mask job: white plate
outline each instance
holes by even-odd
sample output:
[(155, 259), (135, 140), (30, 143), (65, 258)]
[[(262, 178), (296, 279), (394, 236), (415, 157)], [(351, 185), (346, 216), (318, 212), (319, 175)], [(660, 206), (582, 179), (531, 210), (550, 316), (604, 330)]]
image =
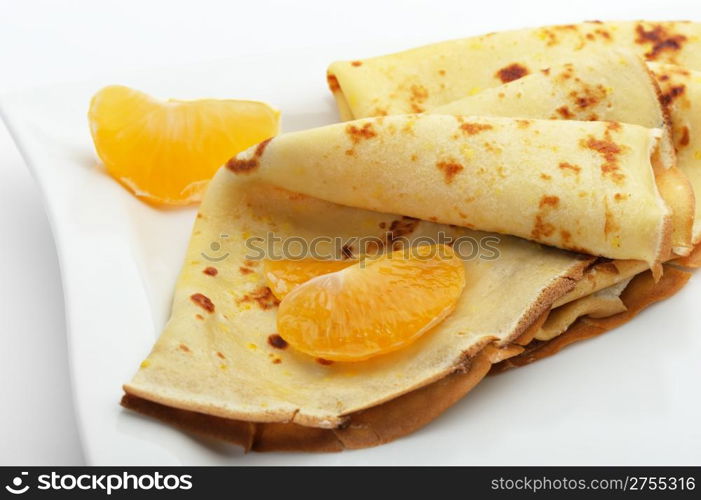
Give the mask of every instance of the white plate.
[(91, 95), (105, 83), (125, 83), (163, 97), (236, 97), (265, 100), (283, 110), (283, 128), (289, 131), (336, 121), (336, 111), (323, 79), (329, 60), (398, 49), (397, 43), (380, 46), (330, 47), (238, 59), (76, 85), (47, 88), (3, 97), (1, 109), (8, 126), (43, 191), (58, 251), (64, 287), (75, 403), (86, 456), (90, 464), (630, 464), (701, 464), (701, 399), (697, 396), (701, 375), (701, 338), (697, 311), (701, 300), (701, 280), (698, 275), (676, 296), (643, 312), (636, 320), (604, 336), (578, 344), (549, 359), (487, 380), (433, 423), (410, 436), (377, 448), (336, 454), (243, 454), (238, 447), (201, 439), (120, 408), (121, 385), (130, 378), (151, 347), (167, 317), (173, 287), (189, 237), (194, 209), (159, 211), (136, 200), (98, 168), (87, 125), (86, 112)]

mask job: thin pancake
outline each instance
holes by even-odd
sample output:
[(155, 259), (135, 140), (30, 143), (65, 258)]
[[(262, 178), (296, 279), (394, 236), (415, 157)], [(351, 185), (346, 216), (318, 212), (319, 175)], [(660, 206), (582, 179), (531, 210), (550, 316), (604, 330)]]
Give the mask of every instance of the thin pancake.
[[(696, 193), (701, 193), (701, 72), (688, 70), (677, 66), (662, 64), (649, 64), (658, 80), (662, 94), (662, 102), (667, 106), (672, 123), (672, 138), (677, 151), (678, 167), (688, 178)], [(701, 242), (701, 203), (697, 203), (695, 208), (693, 230), (693, 243), (698, 246)]]
[[(415, 431), (427, 424), (470, 391), (488, 372), (497, 373), (514, 366), (521, 366), (527, 358), (516, 355), (500, 362), (500, 357), (513, 355), (519, 351), (495, 350), (493, 346), (488, 346), (475, 356), (466, 370), (456, 372), (432, 384), (361, 413), (350, 415), (350, 425), (344, 430), (329, 430), (306, 427), (294, 424), (263, 424), (223, 418), (166, 406), (126, 394), (121, 401), (123, 406), (193, 433), (216, 438), (242, 446), (245, 450), (266, 451), (309, 451), (322, 452), (341, 451), (347, 448), (362, 448), (386, 443)], [(670, 267), (656, 284), (648, 272), (637, 278), (624, 297), (628, 310), (609, 319), (594, 324), (585, 319), (580, 320), (563, 335), (550, 342), (542, 342), (534, 360), (553, 354), (568, 344), (600, 334), (631, 319), (644, 308), (677, 292), (690, 278), (690, 274)], [(517, 365), (508, 363), (517, 359)]]
[[(280, 247), (291, 237), (310, 243), (321, 238), (338, 238), (317, 246), (316, 252), (331, 257), (338, 241), (350, 241), (354, 237), (371, 237), (390, 242), (402, 235), (413, 241), (421, 237), (439, 238), (439, 233), (470, 237), (479, 244), (486, 235), (462, 229), (336, 205), (249, 180), (223, 168), (212, 181), (198, 216), (182, 272), (176, 287), (171, 318), (148, 358), (125, 389), (128, 394), (177, 408), (223, 417), (262, 422), (292, 422), (315, 427), (337, 427), (347, 420), (346, 415), (378, 404), (432, 383), (464, 365), (488, 343), (508, 344), (572, 287), (592, 260), (511, 237), (497, 238), (498, 257), (465, 260), (468, 283), (453, 313), (435, 328), (406, 349), (363, 362), (323, 364), (291, 348), (280, 349), (267, 340), (276, 330), (276, 301), (265, 285), (260, 266), (251, 257), (251, 246), (265, 248), (267, 243)], [(211, 256), (211, 242), (222, 242), (219, 254)], [(215, 264), (210, 257), (226, 257)], [(385, 227), (393, 233), (388, 241)]]
[(552, 307), (557, 307), (587, 296), (591, 294), (614, 285), (622, 281), (628, 280), (634, 276), (649, 270), (647, 264), (641, 261), (625, 260), (620, 260), (608, 261), (604, 259), (604, 261), (596, 263), (587, 270), (582, 280), (578, 281), (573, 289), (554, 303)]
[[(487, 116), (496, 116), (567, 120), (597, 120), (629, 123), (651, 128), (660, 128), (663, 132), (660, 142), (659, 155), (653, 162), (658, 189), (672, 213), (672, 244), (677, 255), (686, 255), (691, 251), (695, 204), (694, 191), (688, 179), (677, 167), (667, 110), (660, 102), (658, 85), (643, 61), (630, 53), (617, 50), (594, 51), (585, 59), (552, 66), (510, 82), (432, 109), (430, 113)], [(667, 103), (671, 90), (661, 96)], [(688, 165), (684, 157), (679, 166)], [(677, 119), (679, 113), (675, 112), (672, 116)]]
[(688, 22), (641, 22), (589, 22), (573, 25), (543, 27), (501, 32), (429, 45), (390, 55), (352, 61), (334, 62), (328, 69), (329, 86), (335, 97), (344, 120), (374, 116), (421, 112), (521, 77), (553, 64), (571, 61), (573, 54), (580, 60), (586, 60), (603, 48), (617, 47), (627, 49), (648, 60), (676, 64), (701, 71), (701, 24)]
[(236, 174), (261, 180), (286, 189), (336, 203), (376, 211), (387, 211), (437, 222), (514, 235), (566, 249), (612, 258), (645, 260), (651, 266), (669, 257), (670, 221), (668, 208), (658, 191), (650, 159), (656, 147), (657, 130), (611, 122), (531, 120), (496, 117), (470, 117), (423, 114), (371, 118), (278, 136), (264, 146), (252, 148), (231, 160), (227, 166)]
[(665, 265), (665, 271), (662, 278), (656, 284), (650, 272), (637, 275), (626, 288), (621, 295), (621, 299), (626, 307), (625, 311), (609, 317), (601, 318), (583, 317), (579, 319), (562, 334), (548, 341), (541, 342), (537, 340), (528, 345), (523, 353), (499, 363), (493, 367), (492, 372), (499, 373), (511, 368), (522, 366), (555, 354), (572, 343), (600, 335), (628, 322), (641, 311), (653, 303), (666, 299), (680, 290), (691, 277), (690, 273), (669, 265)]
[(604, 50), (592, 50), (584, 60), (574, 53), (564, 62), (550, 65), (516, 80), (481, 91), (428, 110), (435, 114), (456, 114), (482, 116), (496, 116), (544, 119), (594, 121), (615, 121), (662, 129), (663, 134), (660, 140), (661, 163), (664, 168), (671, 168), (675, 163), (674, 147), (666, 114), (658, 99), (659, 89), (645, 63), (631, 52), (614, 49)]
[(553, 309), (534, 336), (535, 340), (544, 341), (551, 340), (566, 331), (579, 317), (586, 316), (596, 318), (607, 317), (625, 311), (626, 307), (620, 296), (632, 278), (621, 281), (611, 286), (598, 291), (557, 308)]

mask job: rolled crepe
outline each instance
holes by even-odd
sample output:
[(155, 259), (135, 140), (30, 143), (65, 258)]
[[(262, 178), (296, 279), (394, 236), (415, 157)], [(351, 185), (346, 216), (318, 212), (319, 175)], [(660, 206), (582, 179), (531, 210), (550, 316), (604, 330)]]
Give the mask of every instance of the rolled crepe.
[(625, 311), (626, 307), (620, 298), (620, 296), (632, 278), (632, 277), (615, 284), (552, 310), (534, 337), (536, 340), (543, 341), (551, 340), (565, 332), (578, 318), (585, 316), (596, 318), (608, 317)]
[[(603, 120), (629, 123), (662, 130), (659, 153), (653, 162), (658, 189), (672, 213), (672, 244), (677, 255), (688, 255), (693, 247), (692, 229), (696, 207), (693, 188), (685, 174), (691, 161), (686, 157), (680, 159), (681, 172), (677, 167), (671, 131), (667, 121), (667, 111), (658, 99), (659, 89), (653, 77), (641, 59), (631, 53), (618, 50), (592, 50), (587, 59), (552, 66), (503, 85), (487, 89), (477, 94), (434, 108), (430, 113), (571, 120)], [(685, 126), (679, 116), (680, 107), (675, 105), (672, 115), (679, 128)], [(668, 82), (662, 82), (665, 88), (675, 85)], [(690, 174), (700, 177), (699, 168)], [(674, 91), (668, 90), (663, 96), (670, 95)]]
[(660, 130), (615, 123), (427, 115), (400, 115), (361, 120), (278, 136), (262, 146), (252, 148), (228, 162), (229, 169), (239, 175), (253, 177), (285, 189), (343, 205), (377, 211), (387, 211), (421, 219), (517, 236), (577, 252), (618, 259), (637, 259), (654, 265), (669, 255), (669, 212), (657, 189), (650, 159), (655, 150)]
[[(689, 70), (673, 65), (655, 63), (649, 65), (657, 78), (661, 91), (662, 101), (667, 107), (672, 121), (672, 134), (677, 153), (677, 163), (680, 170), (686, 175), (694, 189), (695, 193), (701, 193), (701, 72)], [(701, 201), (695, 205), (692, 240), (694, 245), (701, 245)]]
[(557, 353), (562, 349), (573, 343), (603, 334), (629, 321), (645, 308), (654, 303), (667, 298), (679, 291), (688, 281), (692, 275), (674, 266), (665, 265), (664, 275), (658, 280), (654, 280), (649, 271), (636, 275), (620, 295), (620, 301), (625, 305), (625, 310), (617, 314), (600, 318), (589, 316), (580, 317), (564, 332), (549, 340), (541, 341), (535, 340), (527, 344), (524, 351), (497, 364), (492, 367), (491, 373), (500, 373), (511, 368), (526, 365)]
[(573, 54), (580, 60), (587, 60), (597, 49), (617, 47), (628, 49), (648, 60), (676, 64), (701, 71), (701, 24), (689, 22), (641, 22), (590, 22), (573, 25), (554, 26), (502, 32), (438, 43), (394, 54), (366, 59), (332, 63), (328, 70), (328, 81), (344, 120), (373, 116), (422, 112), (463, 97), (519, 78), (555, 63), (571, 61)]

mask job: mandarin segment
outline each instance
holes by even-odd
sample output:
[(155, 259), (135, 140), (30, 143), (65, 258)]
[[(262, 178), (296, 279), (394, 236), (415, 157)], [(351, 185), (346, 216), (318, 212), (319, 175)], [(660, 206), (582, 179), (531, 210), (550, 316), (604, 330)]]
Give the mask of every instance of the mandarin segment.
[(291, 291), (299, 285), (315, 277), (344, 269), (358, 262), (352, 260), (344, 261), (325, 260), (309, 259), (301, 259), (299, 260), (265, 260), (263, 266), (263, 273), (267, 285), (278, 299), (282, 300)]
[(88, 115), (91, 132), (97, 153), (109, 173), (138, 197), (156, 204), (184, 205), (200, 201), (206, 185), (219, 167), (237, 153), (276, 134), (278, 130), (279, 112), (264, 103), (250, 101), (205, 99), (190, 101), (159, 101), (139, 91), (122, 86), (110, 86), (102, 89), (92, 99)]
[(312, 356), (334, 361), (360, 361), (405, 347), (443, 320), (454, 308), (465, 285), (464, 265), (449, 246), (442, 245), (425, 245), (406, 250), (399, 250), (372, 260), (360, 262), (341, 270), (312, 278), (289, 292), (280, 304), (277, 316), (278, 333), (294, 348)]

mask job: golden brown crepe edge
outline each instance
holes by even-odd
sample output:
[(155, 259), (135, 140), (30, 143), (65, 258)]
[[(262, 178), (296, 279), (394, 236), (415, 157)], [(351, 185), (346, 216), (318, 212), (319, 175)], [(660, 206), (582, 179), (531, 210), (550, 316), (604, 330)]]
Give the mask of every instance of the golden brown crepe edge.
[[(293, 412), (291, 420), (289, 411), (282, 413), (266, 411), (239, 413), (216, 405), (196, 403), (148, 389), (143, 389), (126, 382), (123, 386), (123, 390), (130, 395), (174, 408), (193, 411), (223, 418), (266, 423), (281, 423), (292, 422), (309, 427), (330, 428), (342, 426), (348, 417), (342, 414), (333, 419), (326, 416), (322, 418), (306, 417), (302, 420), (294, 417), (300, 412)], [(538, 296), (523, 313), (512, 329), (511, 333), (502, 339), (498, 346), (509, 345), (525, 331), (538, 317), (551, 308), (554, 302), (573, 288), (595, 259), (581, 256), (572, 265), (541, 290)], [(433, 377), (423, 380), (418, 384), (406, 387), (403, 391), (375, 401), (368, 407), (374, 407), (430, 384), (445, 377), (455, 370), (460, 369), (486, 345), (494, 341), (494, 336), (485, 336), (457, 357), (455, 363), (444, 371), (436, 373)]]
[(433, 383), (377, 406), (354, 413), (343, 428), (325, 429), (304, 426), (292, 423), (256, 423), (213, 416), (192, 411), (175, 408), (127, 394), (122, 397), (121, 403), (124, 407), (165, 422), (187, 432), (218, 439), (241, 446), (247, 451), (292, 451), (327, 452), (370, 447), (385, 443), (411, 433), (428, 423), (465, 395), (488, 373), (493, 361), (502, 358), (501, 350), (493, 345), (487, 345), (469, 361), (469, 365)]
[(574, 322), (565, 332), (551, 340), (542, 342), (536, 340), (527, 345), (522, 353), (514, 357), (499, 363), (493, 367), (492, 373), (500, 373), (514, 367), (523, 366), (557, 353), (567, 346), (577, 341), (597, 336), (629, 321), (641, 311), (654, 303), (665, 299), (675, 294), (685, 285), (691, 276), (690, 272), (678, 268), (672, 265), (664, 265), (665, 269), (661, 278), (656, 283), (651, 271), (647, 271), (636, 275), (622, 293), (620, 298), (626, 306), (626, 311), (604, 318), (583, 317)]
[(690, 254), (684, 257), (675, 260), (672, 262), (681, 266), (694, 269), (697, 268), (701, 268), (701, 243), (695, 247)]
[[(602, 319), (580, 318), (563, 334), (550, 341), (538, 343), (535, 348), (512, 345), (500, 348), (492, 344), (487, 345), (462, 368), (433, 383), (374, 407), (353, 413), (344, 427), (337, 429), (321, 429), (290, 423), (256, 423), (228, 419), (170, 407), (126, 394), (122, 399), (122, 406), (170, 424), (187, 432), (219, 439), (241, 446), (247, 451), (294, 451), (327, 452), (370, 447), (386, 443), (416, 431), (430, 422), (464, 396), (488, 374), (500, 373), (510, 368), (521, 366), (554, 354), (572, 343), (599, 335), (627, 322), (648, 306), (673, 295), (683, 287), (691, 276), (689, 272), (666, 265), (665, 274), (656, 283), (650, 270), (634, 278), (621, 296), (628, 307), (627, 311)], [(542, 313), (538, 320), (546, 316)]]
[(659, 155), (659, 163), (653, 160), (656, 183), (661, 196), (670, 210), (672, 219), (672, 230), (671, 241), (672, 249), (676, 254), (682, 256), (687, 255), (693, 250), (693, 228), (695, 217), (695, 193), (690, 181), (686, 175), (677, 165), (677, 158), (672, 129), (671, 104), (664, 96), (656, 74), (647, 63), (640, 59), (653, 85), (664, 118), (663, 131), (656, 154)]
[[(621, 296), (627, 307), (627, 311), (603, 319), (580, 318), (566, 332), (552, 340), (524, 348), (516, 343), (500, 348), (492, 344), (486, 345), (461, 368), (437, 381), (374, 407), (351, 414), (345, 426), (337, 429), (326, 429), (307, 427), (292, 423), (257, 423), (229, 419), (171, 407), (126, 394), (122, 397), (122, 406), (170, 424), (187, 432), (223, 440), (241, 446), (247, 451), (291, 451), (328, 452), (377, 446), (407, 435), (426, 425), (464, 396), (487, 374), (497, 373), (553, 355), (572, 343), (599, 335), (627, 322), (648, 306), (673, 295), (685, 285), (692, 273), (667, 265), (662, 278), (655, 283), (650, 270), (636, 276)], [(543, 313), (515, 340), (526, 341), (528, 332), (538, 330), (533, 325), (543, 321), (548, 313)]]

